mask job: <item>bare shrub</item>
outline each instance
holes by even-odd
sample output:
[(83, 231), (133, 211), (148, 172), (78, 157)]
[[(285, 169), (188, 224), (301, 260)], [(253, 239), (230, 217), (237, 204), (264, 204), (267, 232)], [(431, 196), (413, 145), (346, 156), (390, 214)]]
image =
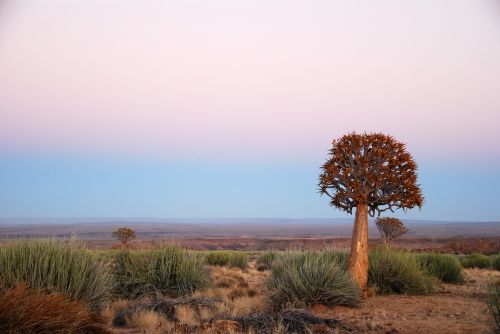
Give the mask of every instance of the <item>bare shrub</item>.
[(394, 240), (400, 237), (408, 232), (408, 230), (400, 220), (396, 218), (386, 217), (382, 218), (377, 218), (375, 223), (378, 230), (385, 244), (390, 244)]
[(113, 232), (113, 236), (119, 241), (120, 241), (123, 247), (126, 247), (128, 242), (136, 238), (136, 235), (134, 230), (130, 228), (122, 227), (117, 229), (117, 230)]

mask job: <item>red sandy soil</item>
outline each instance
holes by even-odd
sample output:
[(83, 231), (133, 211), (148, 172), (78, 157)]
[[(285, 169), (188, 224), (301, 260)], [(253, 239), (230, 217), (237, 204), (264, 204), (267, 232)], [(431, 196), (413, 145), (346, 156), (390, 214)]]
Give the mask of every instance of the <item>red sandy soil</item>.
[(500, 272), (487, 270), (473, 269), (465, 269), (466, 280), (464, 284), (457, 285), (449, 284), (442, 284), (441, 288), (430, 296), (377, 296), (368, 298), (360, 308), (337, 307), (330, 308), (323, 306), (317, 306), (313, 308), (315, 315), (343, 320), (355, 328), (358, 333), (423, 333), (427, 334), (436, 333), (494, 333), (493, 321), (485, 303), (486, 296), (485, 291), (485, 286), (491, 279), (500, 280)]

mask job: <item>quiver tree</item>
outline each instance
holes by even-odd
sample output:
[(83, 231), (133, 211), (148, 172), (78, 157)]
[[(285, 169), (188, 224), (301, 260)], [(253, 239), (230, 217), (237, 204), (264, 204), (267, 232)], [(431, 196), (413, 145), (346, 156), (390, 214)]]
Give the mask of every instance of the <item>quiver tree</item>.
[(366, 289), (368, 274), (368, 215), (373, 216), (387, 210), (392, 212), (396, 209), (409, 209), (417, 206), (422, 207), (423, 199), (419, 185), (417, 185), (416, 164), (403, 143), (396, 141), (393, 137), (379, 133), (367, 134), (350, 133), (332, 142), (329, 159), (323, 164), (319, 182), (320, 193), (330, 197), (330, 205), (350, 214), (356, 209), (355, 220), (349, 262), (349, 270), (362, 289)]
[(378, 230), (383, 240), (384, 244), (389, 245), (394, 240), (400, 237), (409, 231), (405, 226), (399, 219), (396, 218), (386, 217), (383, 218), (377, 218), (375, 223)]
[(134, 230), (130, 228), (122, 227), (113, 232), (113, 235), (117, 240), (121, 242), (124, 247), (126, 247), (128, 242), (136, 238), (136, 235)]

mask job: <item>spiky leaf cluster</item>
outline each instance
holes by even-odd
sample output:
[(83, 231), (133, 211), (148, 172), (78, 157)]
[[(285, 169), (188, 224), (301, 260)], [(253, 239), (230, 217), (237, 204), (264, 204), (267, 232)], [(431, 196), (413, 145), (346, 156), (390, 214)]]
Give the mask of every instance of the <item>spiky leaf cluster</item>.
[(319, 185), (320, 193), (330, 197), (330, 204), (335, 207), (351, 214), (353, 209), (360, 204), (366, 204), (369, 210), (369, 214), (373, 216), (387, 210), (393, 211), (400, 208), (409, 209), (416, 206), (421, 207), (423, 203), (423, 199), (420, 188), (417, 184), (416, 164), (403, 143), (398, 142), (391, 136), (379, 133), (365, 134), (351, 133), (333, 141), (329, 159), (323, 164)]

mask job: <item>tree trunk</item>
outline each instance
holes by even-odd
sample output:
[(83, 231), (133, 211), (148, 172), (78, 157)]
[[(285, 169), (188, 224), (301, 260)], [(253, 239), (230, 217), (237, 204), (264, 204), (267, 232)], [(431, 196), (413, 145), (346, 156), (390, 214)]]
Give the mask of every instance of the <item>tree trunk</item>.
[(349, 269), (353, 276), (354, 280), (358, 283), (364, 294), (366, 293), (367, 282), (368, 278), (368, 208), (366, 204), (358, 204), (356, 211), (351, 247), (351, 250), (349, 260)]

